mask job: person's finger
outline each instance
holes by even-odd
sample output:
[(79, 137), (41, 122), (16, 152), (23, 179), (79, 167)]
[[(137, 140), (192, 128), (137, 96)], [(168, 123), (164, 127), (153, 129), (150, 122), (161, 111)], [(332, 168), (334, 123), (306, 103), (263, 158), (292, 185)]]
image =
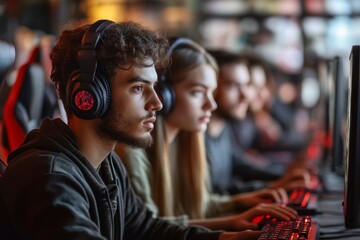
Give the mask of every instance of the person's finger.
[(281, 220), (288, 220), (296, 218), (297, 214), (297, 213), (294, 209), (290, 208), (283, 204), (284, 205), (276, 204), (259, 204), (252, 210), (254, 210), (252, 218), (256, 216), (263, 215), (269, 215), (273, 217), (277, 218)]
[(246, 221), (242, 221), (244, 222), (241, 222), (241, 228), (243, 229), (258, 230), (258, 224)]
[(279, 188), (278, 190), (277, 188), (280, 197), (281, 199), (281, 203), (284, 204), (288, 203), (288, 195), (285, 189), (283, 188)]
[(286, 189), (291, 190), (299, 188), (305, 188), (307, 187), (306, 183), (302, 180), (298, 180), (296, 181), (292, 181), (287, 184)]
[(274, 201), (272, 202), (278, 203), (282, 203), (281, 196), (280, 196), (278, 191), (274, 189), (268, 189), (262, 194), (262, 198), (272, 198), (270, 199)]
[(291, 178), (295, 180), (296, 179), (302, 178), (301, 179), (303, 180), (306, 187), (309, 187), (311, 182), (311, 175), (308, 170), (304, 169), (297, 169), (292, 173), (292, 177)]
[(307, 188), (310, 188), (311, 184), (311, 181), (312, 177), (310, 173), (308, 171), (307, 174), (305, 176), (305, 184)]
[(275, 208), (278, 212), (282, 212), (281, 213), (288, 216), (292, 219), (296, 217), (297, 216), (297, 212), (293, 208), (289, 207), (285, 204), (282, 204), (275, 207)]

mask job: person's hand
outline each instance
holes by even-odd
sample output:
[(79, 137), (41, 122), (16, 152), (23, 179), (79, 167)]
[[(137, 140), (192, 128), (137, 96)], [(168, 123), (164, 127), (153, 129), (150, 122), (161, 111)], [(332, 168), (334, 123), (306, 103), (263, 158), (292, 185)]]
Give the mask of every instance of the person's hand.
[(248, 209), (257, 205), (261, 203), (273, 203), (286, 204), (288, 201), (288, 196), (286, 192), (283, 188), (280, 188), (276, 189), (264, 189), (247, 193), (243, 193), (235, 195), (232, 196), (233, 201), (235, 206), (235, 209), (240, 210), (240, 211)]
[(278, 141), (281, 136), (281, 131), (282, 133), (281, 127), (271, 116), (268, 111), (260, 111), (255, 114), (255, 121), (257, 125), (259, 133), (260, 134), (262, 143), (270, 146), (274, 144)]
[(278, 180), (270, 182), (268, 186), (271, 188), (283, 188), (287, 190), (288, 191), (298, 188), (308, 188), (310, 187), (311, 179), (311, 175), (307, 169), (302, 168), (300, 169), (295, 169), (291, 171)]
[(261, 234), (261, 231), (257, 231), (245, 230), (247, 231), (235, 232), (225, 232), (221, 234), (220, 235), (219, 240), (254, 240), (258, 239)]
[(228, 221), (226, 225), (228, 231), (239, 231), (248, 229), (253, 230), (258, 230), (258, 224), (253, 222), (253, 218), (260, 216), (268, 215), (272, 218), (276, 218), (276, 219), (288, 221), (297, 217), (297, 212), (293, 209), (283, 204), (267, 203), (262, 203), (240, 214), (233, 215), (225, 217), (224, 221)]

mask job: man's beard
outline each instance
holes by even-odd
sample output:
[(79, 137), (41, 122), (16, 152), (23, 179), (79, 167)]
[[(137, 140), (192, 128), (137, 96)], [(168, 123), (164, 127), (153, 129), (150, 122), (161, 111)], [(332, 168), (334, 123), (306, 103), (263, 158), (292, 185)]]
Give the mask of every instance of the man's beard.
[(120, 115), (116, 114), (110, 109), (104, 116), (101, 120), (97, 130), (100, 135), (105, 138), (129, 145), (133, 147), (142, 148), (147, 148), (151, 146), (153, 141), (151, 135), (142, 138), (131, 135), (131, 131), (127, 132), (119, 129), (127, 129), (128, 126), (131, 126), (131, 121)]
[(218, 106), (219, 107), (215, 110), (215, 114), (216, 114), (221, 117), (227, 120), (232, 121), (241, 121), (245, 119), (246, 118), (248, 109), (247, 108), (246, 112), (241, 112), (243, 113), (239, 114), (235, 111), (237, 110), (236, 107), (238, 106), (228, 106), (228, 108), (222, 108)]
[(224, 119), (232, 121), (237, 120), (236, 118), (229, 113), (230, 112), (229, 110), (225, 110), (218, 107), (215, 111), (214, 113), (223, 118)]

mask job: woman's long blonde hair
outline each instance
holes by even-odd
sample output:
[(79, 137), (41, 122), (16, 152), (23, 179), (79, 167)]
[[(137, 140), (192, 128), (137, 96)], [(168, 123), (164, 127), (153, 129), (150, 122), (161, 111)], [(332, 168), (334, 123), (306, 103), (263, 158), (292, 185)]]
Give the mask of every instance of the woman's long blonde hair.
[[(155, 128), (152, 133), (154, 141), (152, 147), (147, 149), (148, 156), (152, 166), (152, 190), (153, 198), (159, 210), (159, 216), (174, 216), (186, 214), (191, 218), (201, 218), (205, 217), (205, 199), (208, 192), (208, 171), (203, 132), (190, 132), (180, 131), (170, 147), (167, 143), (168, 141), (165, 129), (166, 116), (158, 116)], [(210, 64), (218, 73), (218, 68), (214, 59), (199, 45), (194, 42), (185, 44), (173, 50), (171, 54), (171, 65), (167, 72), (169, 73), (166, 79), (172, 85), (185, 79), (189, 71), (203, 64)]]

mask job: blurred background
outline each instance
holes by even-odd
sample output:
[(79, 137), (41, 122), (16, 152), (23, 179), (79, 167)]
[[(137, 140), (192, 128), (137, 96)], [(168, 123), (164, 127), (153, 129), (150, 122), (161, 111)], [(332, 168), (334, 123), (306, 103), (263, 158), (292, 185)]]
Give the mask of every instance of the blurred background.
[(126, 20), (133, 20), (141, 23), (151, 28), (159, 30), (169, 35), (180, 35), (190, 37), (208, 47), (220, 47), (235, 50), (249, 50), (258, 52), (285, 72), (295, 74), (301, 72), (304, 66), (315, 57), (330, 58), (338, 55), (347, 58), (352, 45), (360, 43), (360, 1), (356, 0), (2, 0), (0, 4), (0, 37), (14, 42), (19, 27), (27, 27), (34, 31), (38, 31), (56, 35), (67, 22), (75, 20), (93, 21), (100, 18), (105, 18), (117, 21)]
[[(26, 60), (33, 47), (44, 34), (55, 38), (66, 24), (73, 21), (92, 22), (101, 18), (117, 21), (130, 20), (138, 22), (153, 30), (157, 30), (169, 36), (183, 36), (191, 38), (200, 43), (207, 48), (222, 48), (235, 51), (254, 53), (261, 56), (271, 64), (276, 75), (277, 93), (284, 102), (298, 102), (309, 109), (314, 109), (320, 100), (320, 93), (326, 88), (332, 87), (325, 83), (329, 75), (327, 63), (335, 57), (340, 57), (344, 65), (343, 75), (348, 75), (349, 63), (348, 59), (352, 45), (360, 44), (360, 1), (356, 0), (0, 0), (0, 40), (5, 40), (8, 44), (0, 44), (0, 65), (9, 65), (7, 59), (16, 56), (12, 67), (16, 69)], [(10, 48), (13, 43), (14, 49)]]
[[(0, 89), (0, 135), (12, 135), (1, 130), (3, 109), (16, 82), (19, 77), (18, 70), (25, 62), (29, 65), (38, 64), (42, 71), (43, 81), (48, 85), (51, 66), (48, 56), (55, 38), (69, 22), (80, 21), (90, 23), (102, 18), (117, 21), (131, 20), (167, 35), (189, 37), (209, 49), (221, 48), (233, 51), (249, 53), (259, 56), (270, 64), (274, 73), (275, 87), (274, 95), (283, 103), (291, 108), (291, 114), (296, 115), (295, 125), (303, 132), (325, 128), (317, 125), (324, 125), (326, 96), (333, 97), (334, 83), (330, 78), (335, 74), (331, 68), (331, 61), (335, 58), (340, 59), (342, 64), (341, 79), (347, 81), (349, 73), (349, 56), (352, 46), (360, 43), (360, 0), (355, 0), (0, 0), (0, 84), (4, 83)], [(20, 99), (26, 106), (30, 99), (34, 99), (32, 90), (25, 86), (23, 91), (20, 87), (14, 89), (26, 93), (26, 98)], [(39, 82), (39, 78), (30, 72), (29, 78)], [(63, 116), (61, 105), (53, 110)], [(37, 124), (46, 114), (34, 117)], [(36, 54), (33, 49), (40, 46), (40, 54)], [(36, 125), (25, 128), (25, 133)], [(321, 139), (327, 140), (326, 136), (322, 132)], [(48, 96), (55, 96), (53, 89)], [(28, 125), (28, 119), (21, 125)], [(6, 145), (9, 140), (1, 141)], [(14, 124), (9, 122), (11, 129)], [(57, 106), (55, 100), (53, 106)]]

